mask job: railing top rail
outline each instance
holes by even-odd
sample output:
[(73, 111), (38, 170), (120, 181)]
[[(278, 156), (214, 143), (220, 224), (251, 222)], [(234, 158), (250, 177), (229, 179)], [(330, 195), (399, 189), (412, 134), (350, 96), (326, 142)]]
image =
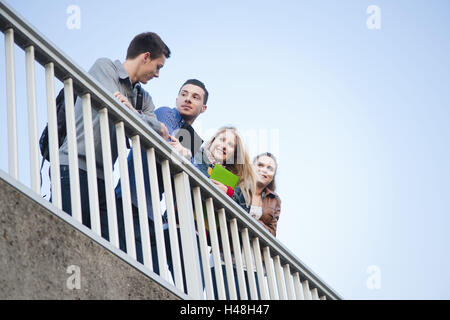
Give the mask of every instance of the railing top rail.
[(259, 238), (262, 246), (269, 246), (271, 251), (272, 255), (279, 255), (282, 262), (290, 264), (292, 272), (298, 271), (301, 277), (305, 278), (316, 286), (320, 294), (324, 294), (333, 299), (342, 299), (342, 297), (332, 289), (279, 241), (270, 234), (253, 218), (247, 214), (230, 198), (218, 190), (218, 188), (209, 183), (208, 179), (188, 161), (178, 154), (153, 130), (126, 108), (122, 108), (120, 103), (86, 72), (78, 66), (66, 55), (15, 12), (10, 6), (0, 0), (0, 30), (4, 32), (10, 28), (14, 29), (14, 39), (16, 44), (23, 49), (33, 44), (35, 50), (35, 58), (43, 67), (50, 62), (54, 62), (55, 76), (62, 81), (68, 78), (72, 78), (75, 91), (82, 93), (91, 93), (92, 106), (101, 106), (107, 108), (111, 118), (115, 121), (125, 121), (127, 135), (140, 135), (142, 144), (147, 147), (153, 146), (159, 158), (170, 159), (172, 169), (175, 174), (183, 171), (187, 173), (193, 186), (199, 186), (203, 193), (213, 197), (215, 202), (226, 208), (227, 214), (236, 218), (240, 224), (248, 227), (251, 234)]

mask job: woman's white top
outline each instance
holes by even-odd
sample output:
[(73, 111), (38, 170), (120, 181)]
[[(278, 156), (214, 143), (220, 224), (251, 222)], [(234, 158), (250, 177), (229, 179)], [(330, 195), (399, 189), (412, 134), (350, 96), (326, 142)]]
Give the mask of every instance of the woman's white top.
[(249, 214), (257, 220), (259, 220), (262, 215), (262, 207), (258, 206), (253, 206), (253, 204), (250, 208), (250, 210)]

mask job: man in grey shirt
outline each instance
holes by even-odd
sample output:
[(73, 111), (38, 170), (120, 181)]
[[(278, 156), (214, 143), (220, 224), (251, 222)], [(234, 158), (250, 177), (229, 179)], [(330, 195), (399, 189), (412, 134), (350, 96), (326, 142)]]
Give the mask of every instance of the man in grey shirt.
[[(170, 50), (157, 34), (149, 32), (137, 35), (131, 42), (128, 48), (125, 62), (115, 61), (105, 58), (98, 59), (88, 72), (108, 91), (113, 93), (115, 97), (127, 107), (138, 114), (141, 119), (162, 136), (166, 140), (168, 140), (168, 131), (164, 124), (158, 121), (154, 112), (155, 107), (150, 94), (140, 87), (140, 83), (146, 84), (151, 78), (158, 77), (160, 70), (164, 65), (166, 58), (170, 58)], [(83, 116), (81, 99), (79, 97), (75, 104), (76, 137), (77, 141), (82, 215), (82, 221), (84, 225), (91, 227), (90, 216), (85, 146)], [(100, 119), (98, 110), (92, 107), (92, 114), (96, 165), (102, 237), (109, 239), (107, 219), (107, 213), (100, 129)], [(67, 138), (59, 148), (61, 178), (62, 204), (64, 211), (71, 215), (71, 204), (68, 149)], [(110, 132), (112, 159), (114, 164), (118, 156), (115, 126), (110, 122)], [(138, 99), (138, 94), (142, 95), (142, 103), (138, 111), (135, 107)]]

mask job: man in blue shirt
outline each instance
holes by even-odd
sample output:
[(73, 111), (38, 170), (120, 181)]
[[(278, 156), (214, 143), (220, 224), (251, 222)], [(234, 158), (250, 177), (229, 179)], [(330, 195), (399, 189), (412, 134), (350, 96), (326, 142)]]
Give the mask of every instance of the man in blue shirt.
[[(194, 162), (194, 159), (201, 159), (201, 145), (203, 141), (198, 135), (192, 127), (193, 123), (201, 113), (205, 112), (207, 108), (208, 91), (205, 86), (201, 81), (194, 79), (190, 79), (183, 84), (178, 94), (176, 101), (176, 108), (162, 107), (155, 110), (156, 118), (166, 126), (169, 133), (169, 144), (184, 157)], [(136, 255), (139, 262), (143, 262), (138, 211), (136, 184), (134, 169), (133, 154), (131, 149), (128, 158), (128, 165), (133, 216), (136, 248)], [(142, 150), (142, 159), (146, 197), (148, 218), (152, 249), (154, 272), (159, 273), (153, 218), (153, 214), (150, 189), (146, 151)], [(121, 182), (119, 181), (116, 190), (119, 230), (120, 249), (126, 251), (125, 235), (124, 231), (122, 199)], [(164, 188), (160, 186), (160, 199)], [(168, 240), (167, 231), (165, 233), (166, 243)], [(171, 270), (171, 262), (169, 258), (169, 267)], [(162, 184), (162, 180), (159, 176), (159, 183)], [(170, 259), (170, 249), (167, 253)], [(161, 167), (157, 165), (159, 173)]]
[(207, 106), (208, 92), (203, 83), (195, 79), (190, 79), (185, 82), (179, 92), (176, 102), (176, 108), (162, 107), (155, 111), (157, 118), (160, 122), (165, 124), (169, 132), (170, 138), (169, 144), (182, 155), (188, 159), (192, 160), (196, 159), (200, 152), (200, 148), (203, 141), (198, 135), (192, 127), (193, 123), (200, 114), (206, 111)]

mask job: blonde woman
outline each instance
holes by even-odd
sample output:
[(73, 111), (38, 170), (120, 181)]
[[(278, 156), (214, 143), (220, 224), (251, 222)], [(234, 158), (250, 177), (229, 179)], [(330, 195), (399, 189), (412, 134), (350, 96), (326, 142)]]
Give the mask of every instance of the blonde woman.
[(212, 169), (216, 164), (220, 164), (228, 170), (239, 177), (239, 181), (237, 187), (233, 190), (230, 186), (226, 186), (218, 181), (210, 180), (215, 184), (225, 193), (234, 199), (245, 211), (249, 212), (251, 200), (251, 196), (254, 192), (256, 187), (256, 174), (243, 140), (237, 128), (230, 126), (220, 128), (206, 144), (203, 150), (203, 160), (201, 164), (196, 164), (200, 171), (209, 177)]
[[(228, 126), (220, 129), (214, 135), (206, 144), (203, 150), (203, 162), (196, 165), (205, 175), (209, 177), (212, 169), (216, 164), (220, 164), (239, 177), (239, 182), (234, 190), (229, 186), (227, 186), (215, 180), (210, 180), (215, 184), (225, 193), (231, 197), (249, 214), (252, 203), (252, 194), (255, 194), (256, 188), (257, 175), (255, 169), (247, 151), (243, 140), (236, 128)], [(216, 298), (217, 296), (217, 287), (214, 268), (217, 266), (212, 265), (212, 273), (213, 287)], [(224, 280), (226, 295), (229, 298), (228, 286), (227, 281)], [(226, 272), (222, 259), (222, 273), (224, 276)], [(248, 278), (247, 271), (244, 271), (245, 278)], [(237, 278), (235, 272), (235, 279), (236, 285), (238, 285)], [(239, 289), (238, 291), (238, 299), (240, 298)], [(249, 290), (247, 283), (247, 291)]]

